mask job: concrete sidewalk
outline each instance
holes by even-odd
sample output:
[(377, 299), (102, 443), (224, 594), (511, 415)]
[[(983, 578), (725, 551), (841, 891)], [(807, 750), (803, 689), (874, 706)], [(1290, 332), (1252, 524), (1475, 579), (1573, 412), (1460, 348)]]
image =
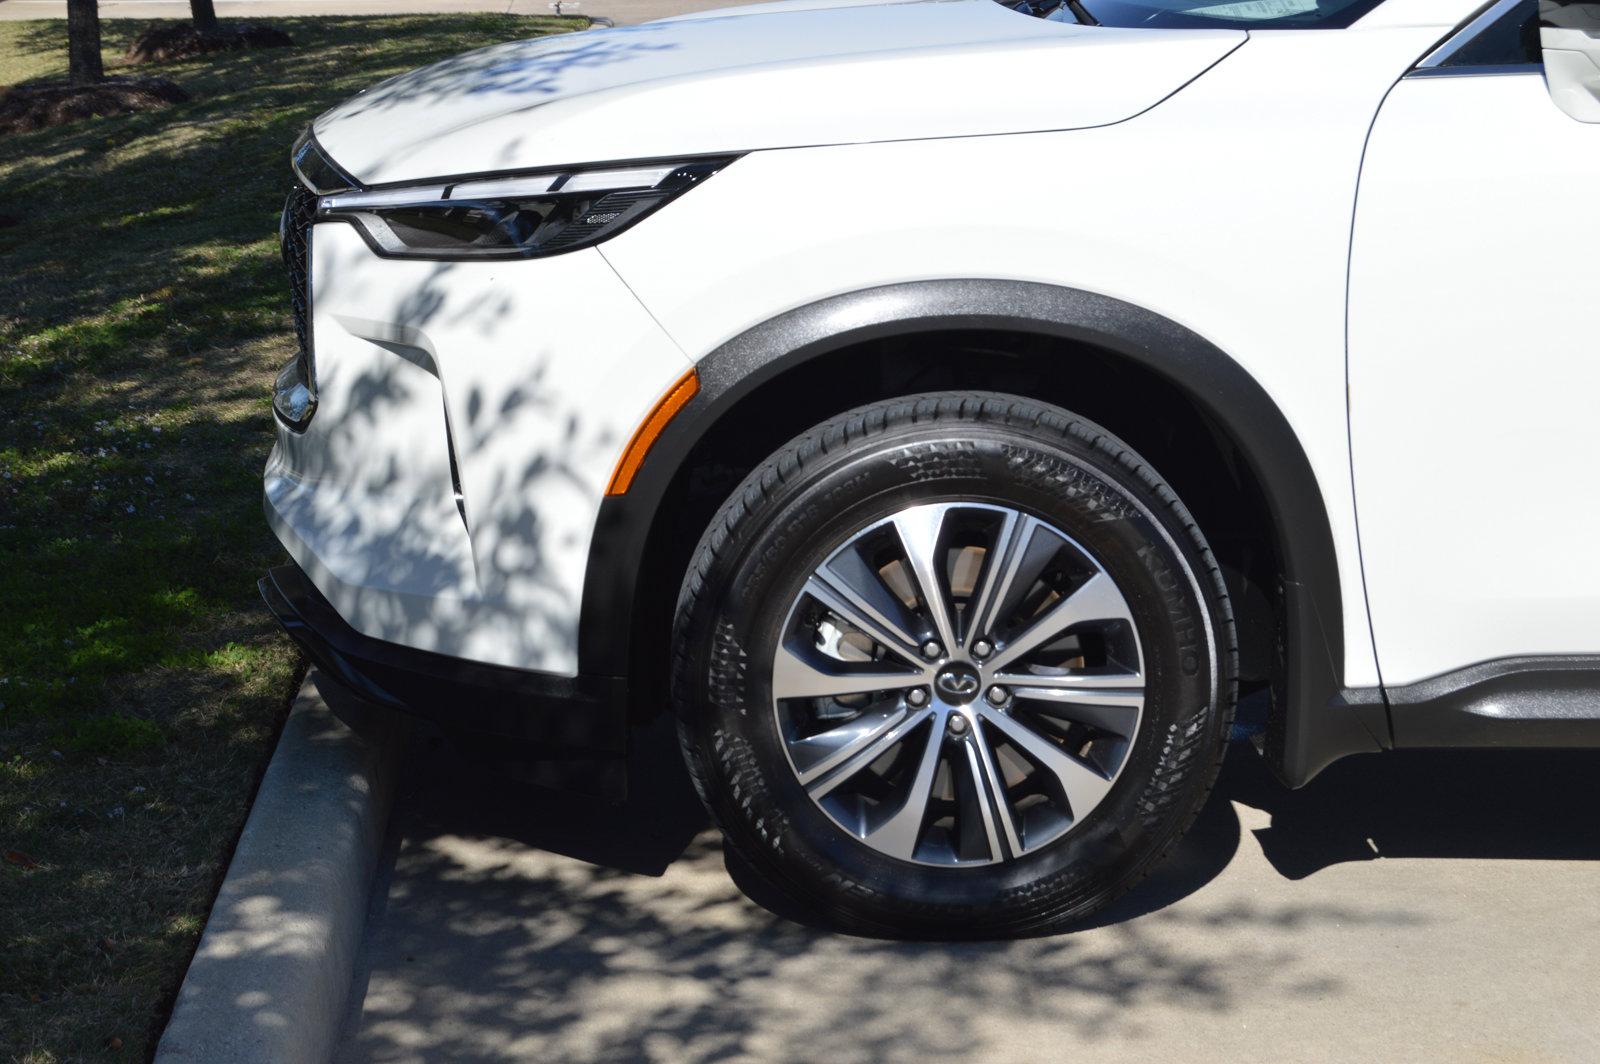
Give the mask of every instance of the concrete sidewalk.
[[(215, 7), (220, 19), (243, 20), (322, 15), (383, 15), (425, 13), (489, 12), (528, 15), (553, 15), (553, 0), (217, 0)], [(618, 25), (628, 25), (684, 13), (734, 6), (735, 0), (584, 0), (562, 3), (562, 13), (610, 19)], [(100, 18), (164, 19), (189, 17), (189, 0), (99, 0)], [(66, 17), (66, 0), (0, 0), (0, 21)]]
[(1338, 764), (1304, 792), (1283, 792), (1249, 751), (1235, 748), (1213, 801), (1172, 862), (1088, 931), (1008, 944), (904, 945), (828, 934), (787, 920), (749, 899), (701, 816), (664, 732), (640, 744), (649, 752), (634, 800), (616, 810), (499, 781), (439, 750), (412, 749), (392, 826), (388, 873), (381, 873), (338, 1059), (342, 1062), (540, 1061), (759, 1061), (898, 1064), (1064, 1060), (1106, 1062), (1591, 1062), (1599, 1059), (1600, 822), (1593, 813), (1600, 754), (1475, 752), (1373, 756)]

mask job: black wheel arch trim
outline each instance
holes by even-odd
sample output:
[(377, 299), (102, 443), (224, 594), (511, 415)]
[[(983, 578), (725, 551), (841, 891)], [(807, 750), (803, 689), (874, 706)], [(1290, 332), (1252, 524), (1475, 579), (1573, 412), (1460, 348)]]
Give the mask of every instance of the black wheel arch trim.
[(1283, 558), (1283, 689), (1276, 693), (1263, 748), (1278, 775), (1291, 786), (1300, 786), (1344, 754), (1379, 750), (1391, 745), (1384, 705), (1343, 691), (1343, 600), (1331, 527), (1310, 462), (1283, 414), (1265, 391), (1236, 361), (1198, 333), (1144, 308), (1101, 294), (1040, 283), (1002, 280), (934, 280), (888, 285), (835, 296), (785, 312), (725, 342), (699, 360), (700, 391), (659, 436), (626, 494), (604, 500), (591, 544), (580, 618), (580, 672), (625, 677), (630, 671), (636, 596), (653, 524), (670, 488), (700, 439), (744, 398), (790, 369), (840, 348), (889, 337), (958, 330), (1000, 330), (1037, 335), (1088, 345), (1139, 365), (1175, 385), (1227, 432), (1264, 491)]

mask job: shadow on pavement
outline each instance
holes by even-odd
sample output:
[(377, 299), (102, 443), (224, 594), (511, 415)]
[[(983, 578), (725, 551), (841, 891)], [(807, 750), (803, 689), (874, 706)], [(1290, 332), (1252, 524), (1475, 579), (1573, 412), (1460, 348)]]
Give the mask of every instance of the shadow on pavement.
[[(1093, 927), (1114, 924), (1159, 910), (1201, 889), (1229, 864), (1242, 837), (1234, 802), (1268, 813), (1272, 825), (1252, 831), (1272, 867), (1287, 880), (1300, 880), (1334, 864), (1390, 858), (1600, 860), (1600, 820), (1592, 815), (1600, 751), (1407, 751), (1347, 758), (1298, 791), (1286, 790), (1245, 744), (1234, 744), (1210, 799), (1190, 830), (1148, 880), (1093, 921)], [(414, 798), (426, 795), (426, 820), (434, 829), (494, 837), (622, 873), (660, 877), (710, 825), (682, 768), (671, 728), (663, 725), (639, 732), (630, 768), (631, 796), (622, 806), (521, 784), (461, 758), (446, 743), (423, 739), (407, 772)], [(730, 857), (728, 871), (746, 895), (784, 918), (806, 923)]]
[(1271, 814), (1271, 826), (1254, 833), (1273, 869), (1289, 880), (1299, 880), (1334, 864), (1383, 858), (1453, 858), (1575, 860), (1600, 860), (1600, 822), (1594, 815), (1600, 750), (1464, 750), (1460, 751), (1405, 751), (1354, 757), (1336, 763), (1304, 789), (1291, 792), (1279, 786), (1258, 757), (1231, 757), (1217, 788), (1224, 797)]
[(1234, 860), (1243, 833), (1234, 802), (1270, 814), (1272, 827), (1256, 831), (1277, 876), (1295, 880), (1344, 861), (1397, 857), (1600, 857), (1596, 829), (1562, 811), (1582, 808), (1600, 759), (1593, 755), (1455, 754), (1390, 755), (1346, 762), (1301, 792), (1284, 792), (1245, 747), (1233, 750), (1210, 804), (1161, 869), (1081, 933), (1009, 942), (943, 944), (888, 942), (826, 933), (751, 902), (741, 870), (729, 867), (678, 763), (668, 728), (641, 735), (632, 799), (621, 807), (541, 791), (489, 775), (436, 744), (415, 743), (391, 842), (389, 878), (378, 890), (341, 1060), (825, 1060), (831, 1063), (1035, 1058), (1038, 1046), (1137, 1037), (1151, 1016), (1243, 1015), (1246, 1009), (1319, 1008), (1357, 993), (1330, 943), (1380, 942), (1423, 931), (1435, 918), (1410, 895), (1261, 890), (1259, 878), (1204, 891)]

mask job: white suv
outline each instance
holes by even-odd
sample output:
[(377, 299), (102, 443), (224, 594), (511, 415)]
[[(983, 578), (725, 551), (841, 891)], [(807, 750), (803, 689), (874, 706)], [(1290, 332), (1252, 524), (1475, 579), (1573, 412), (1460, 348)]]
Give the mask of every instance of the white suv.
[(741, 858), (793, 898), (851, 930), (909, 935), (990, 936), (1064, 925), (1099, 907), (1146, 873), (1192, 820), (1216, 774), (1240, 690), (1269, 692), (1258, 745), (1287, 785), (1300, 786), (1340, 755), (1403, 746), (1600, 744), (1600, 488), (1600, 289), (1600, 5), (1501, 0), (993, 0), (794, 1), (492, 47), (383, 83), (320, 117), (299, 143), (283, 234), (303, 347), (276, 384), (277, 442), (266, 471), (266, 515), (295, 561), (261, 582), (268, 604), (317, 661), (376, 702), (428, 716), (461, 737), (533, 751), (536, 780), (617, 796), (631, 721), (671, 708), (694, 782)]

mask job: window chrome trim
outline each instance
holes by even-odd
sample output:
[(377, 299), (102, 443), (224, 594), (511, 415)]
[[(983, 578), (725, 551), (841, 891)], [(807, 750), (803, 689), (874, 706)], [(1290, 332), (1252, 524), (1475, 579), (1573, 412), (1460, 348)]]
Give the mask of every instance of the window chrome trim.
[(1419, 61), (1407, 76), (1446, 76), (1452, 73), (1465, 76), (1478, 75), (1490, 72), (1523, 72), (1518, 68), (1491, 68), (1478, 66), (1443, 69), (1438, 69), (1453, 56), (1506, 14), (1526, 1), (1524, 0), (1495, 0), (1455, 30)]
[(1407, 73), (1406, 78), (1426, 78), (1543, 75), (1543, 64), (1531, 63), (1471, 65), (1417, 68)]

